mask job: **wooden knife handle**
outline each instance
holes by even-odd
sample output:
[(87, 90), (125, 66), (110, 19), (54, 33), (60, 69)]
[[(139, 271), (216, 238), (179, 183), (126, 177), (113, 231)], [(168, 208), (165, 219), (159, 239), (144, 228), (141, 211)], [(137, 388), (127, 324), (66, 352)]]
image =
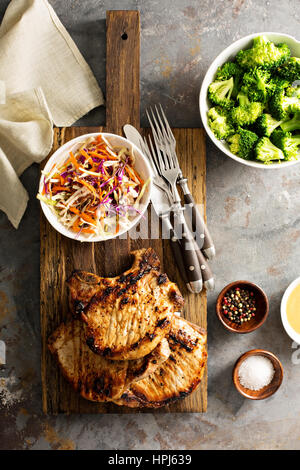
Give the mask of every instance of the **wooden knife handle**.
[(176, 215), (179, 219), (179, 233), (181, 233), (181, 243), (182, 255), (184, 263), (186, 267), (186, 272), (189, 283), (192, 291), (196, 293), (201, 292), (203, 284), (201, 270), (197, 254), (197, 248), (193, 238), (188, 226), (185, 220), (182, 212), (180, 210)]
[[(188, 193), (184, 194), (184, 199), (185, 203), (191, 210), (191, 226), (193, 231), (196, 235), (196, 240), (200, 249), (202, 249), (209, 259), (214, 257), (215, 252), (214, 243), (202, 216), (199, 210), (196, 205), (193, 197), (189, 191)], [(188, 208), (187, 214), (190, 212)]]

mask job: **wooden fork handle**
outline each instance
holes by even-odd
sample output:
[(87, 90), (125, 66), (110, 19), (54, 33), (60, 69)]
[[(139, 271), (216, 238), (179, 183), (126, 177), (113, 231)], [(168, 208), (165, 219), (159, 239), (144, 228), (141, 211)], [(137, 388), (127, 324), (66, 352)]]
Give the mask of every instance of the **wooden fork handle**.
[[(190, 285), (187, 274), (187, 266), (185, 265), (183, 249), (179, 239), (176, 234), (171, 222), (169, 216), (162, 216), (162, 220), (165, 227), (170, 236), (170, 241), (172, 250), (180, 275), (184, 281), (189, 291), (193, 293), (199, 293), (194, 291), (192, 286)], [(202, 290), (202, 282), (200, 286)]]

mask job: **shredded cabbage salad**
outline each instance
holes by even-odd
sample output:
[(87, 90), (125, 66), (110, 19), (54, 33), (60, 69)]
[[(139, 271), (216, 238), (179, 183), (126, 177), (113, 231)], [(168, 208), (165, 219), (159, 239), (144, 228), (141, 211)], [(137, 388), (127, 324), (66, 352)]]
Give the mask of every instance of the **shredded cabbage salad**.
[(36, 197), (48, 205), (63, 225), (77, 234), (76, 238), (82, 235), (88, 240), (98, 236), (105, 238), (118, 233), (129, 228), (134, 218), (140, 213), (139, 204), (149, 182), (142, 179), (134, 168), (134, 154), (126, 148), (112, 145), (104, 136), (100, 135), (75, 145), (62, 164), (54, 164), (49, 173), (43, 172), (43, 185)]

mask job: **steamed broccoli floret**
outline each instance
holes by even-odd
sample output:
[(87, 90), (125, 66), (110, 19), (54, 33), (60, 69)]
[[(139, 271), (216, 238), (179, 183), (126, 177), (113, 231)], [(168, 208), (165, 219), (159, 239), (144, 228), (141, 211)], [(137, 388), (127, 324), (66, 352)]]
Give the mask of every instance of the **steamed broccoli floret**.
[(247, 126), (253, 124), (259, 116), (263, 113), (264, 105), (259, 102), (251, 102), (253, 103), (243, 104), (232, 109), (232, 113), (231, 114), (233, 122), (238, 126)]
[(250, 101), (265, 102), (270, 95), (274, 92), (275, 86), (274, 82), (269, 82), (271, 76), (269, 72), (261, 68), (257, 67), (244, 74), (243, 79), (241, 90), (248, 96)]
[(230, 100), (234, 85), (234, 81), (232, 77), (228, 80), (216, 81), (212, 82), (208, 89), (208, 96), (211, 101), (215, 104), (226, 107), (230, 107), (233, 105), (233, 101), (231, 99)]
[(274, 90), (275, 91), (279, 89), (286, 89), (291, 86), (291, 82), (281, 77), (277, 76), (272, 76), (271, 81), (270, 79), (270, 84), (273, 86)]
[(300, 135), (292, 136), (291, 132), (285, 132), (281, 130), (275, 130), (271, 136), (271, 140), (276, 146), (282, 150), (285, 156), (286, 160), (294, 160), (299, 158)]
[(223, 66), (219, 67), (218, 67), (216, 75), (216, 80), (227, 80), (231, 78), (241, 74), (242, 72), (240, 68), (236, 63), (232, 62), (226, 62)]
[(234, 128), (232, 124), (230, 116), (227, 110), (223, 108), (219, 107), (212, 107), (208, 112), (208, 119), (210, 128), (218, 139), (224, 139), (234, 132)]
[(250, 104), (250, 101), (248, 97), (244, 92), (240, 91), (237, 96), (237, 100), (239, 104), (239, 106), (245, 106)]
[(240, 86), (240, 82), (242, 74), (242, 70), (236, 63), (232, 62), (226, 62), (223, 66), (219, 67), (216, 74), (216, 80), (229, 80), (227, 79), (233, 78), (234, 82), (234, 85), (231, 96), (232, 98), (236, 98)]
[(279, 126), (280, 126), (283, 121), (279, 121), (273, 118), (270, 114), (265, 113), (258, 117), (258, 118), (255, 124), (256, 129), (259, 135), (269, 137), (275, 129)]
[(290, 57), (289, 60), (278, 67), (277, 72), (281, 77), (292, 82), (296, 80), (300, 80), (300, 58), (292, 57)]
[(245, 159), (250, 159), (253, 154), (253, 148), (255, 144), (258, 139), (258, 137), (255, 133), (245, 129), (239, 128), (236, 134), (231, 136), (227, 139), (231, 152)]
[(253, 39), (253, 44), (251, 48), (246, 50), (242, 50), (238, 52), (237, 57), (237, 61), (240, 66), (246, 68), (250, 69), (254, 67), (261, 66), (268, 68), (273, 67), (279, 66), (283, 63), (287, 61), (290, 56), (290, 52), (289, 47), (285, 44), (278, 44), (277, 46), (272, 42), (268, 40), (265, 36), (260, 36)]
[(300, 99), (296, 96), (286, 96), (284, 89), (277, 89), (274, 94), (270, 100), (269, 105), (270, 110), (273, 116), (278, 119), (283, 119), (287, 118), (290, 113), (300, 112)]
[(274, 145), (273, 144), (268, 137), (261, 137), (263, 138), (259, 139), (256, 145), (255, 149), (256, 159), (261, 161), (265, 163), (267, 163), (271, 162), (275, 160), (284, 160), (284, 155), (281, 149), (280, 149)]
[(284, 121), (281, 125), (281, 129), (286, 132), (291, 132), (296, 130), (300, 130), (300, 113), (296, 113), (291, 119)]

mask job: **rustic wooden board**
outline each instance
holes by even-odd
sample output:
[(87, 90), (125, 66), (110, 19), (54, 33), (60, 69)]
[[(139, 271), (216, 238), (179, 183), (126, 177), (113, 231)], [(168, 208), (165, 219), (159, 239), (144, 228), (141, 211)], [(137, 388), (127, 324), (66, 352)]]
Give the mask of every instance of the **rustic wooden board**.
[[(183, 283), (174, 261), (169, 241), (158, 239), (119, 239), (98, 243), (82, 243), (65, 238), (55, 231), (41, 214), (40, 228), (41, 232), (41, 281), (40, 285), (41, 313), (42, 355), (41, 361), (43, 404), (43, 411), (48, 414), (69, 413), (133, 413), (141, 411), (111, 404), (99, 404), (88, 402), (75, 393), (62, 376), (56, 363), (47, 348), (47, 339), (58, 325), (69, 318), (66, 286), (65, 281), (74, 269), (81, 269), (107, 276), (115, 276), (130, 266), (130, 251), (143, 247), (152, 246), (160, 256), (163, 268), (167, 273), (171, 280), (177, 282), (186, 300), (184, 317), (206, 329), (206, 295), (204, 291), (199, 295), (190, 294)], [(76, 127), (55, 129), (53, 152), (66, 142), (80, 135), (104, 130), (121, 134), (123, 124), (130, 123), (139, 128), (139, 12), (115, 12), (107, 12), (107, 124), (105, 129)], [(178, 145), (178, 153), (183, 172), (189, 179), (192, 192), (197, 203), (202, 204), (205, 213), (206, 190), (205, 183), (206, 164), (205, 153), (205, 137), (203, 129), (173, 129)], [(201, 385), (190, 397), (154, 412), (206, 412), (207, 402), (207, 378), (206, 371)], [(129, 58), (133, 65), (132, 70), (128, 65)], [(125, 32), (128, 39), (121, 39)], [(142, 412), (153, 412), (153, 410), (142, 410)]]

